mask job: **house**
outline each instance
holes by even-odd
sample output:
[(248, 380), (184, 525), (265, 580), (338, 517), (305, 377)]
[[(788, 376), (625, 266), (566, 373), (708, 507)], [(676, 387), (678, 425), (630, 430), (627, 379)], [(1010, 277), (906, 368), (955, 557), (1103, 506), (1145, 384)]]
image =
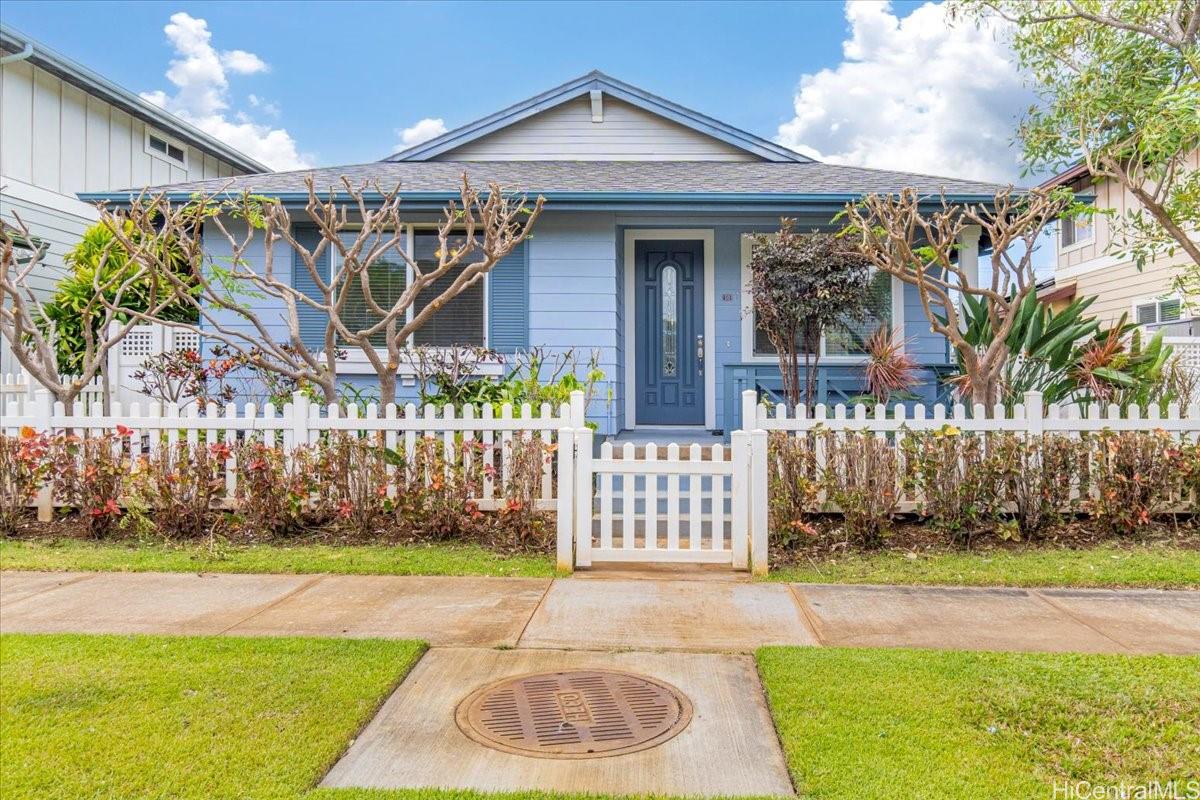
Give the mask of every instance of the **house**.
[(109, 188), (212, 179), (267, 172), (269, 168), (7, 25), (0, 25), (0, 219), (12, 224), (15, 212), (47, 249), (40, 274), (31, 276), (30, 285), (37, 295), (48, 296), (65, 272), (63, 255), (76, 244), (86, 228), (98, 218), (95, 208), (75, 195)]
[[(466, 171), (475, 183), (494, 181), (509, 190), (546, 196), (546, 208), (531, 238), (418, 333), (418, 343), (446, 346), (473, 344), (508, 352), (537, 345), (552, 350), (598, 351), (608, 384), (588, 411), (601, 433), (669, 426), (678, 431), (724, 431), (739, 426), (741, 390), (778, 391), (779, 373), (768, 342), (756, 329), (744, 285), (752, 233), (777, 231), (781, 215), (797, 218), (799, 229), (827, 229), (844, 204), (869, 192), (894, 192), (911, 185), (933, 197), (942, 190), (956, 202), (990, 201), (998, 187), (985, 183), (822, 163), (603, 74), (592, 72), (375, 163), (240, 177), (228, 182), (232, 191), (247, 189), (302, 207), (307, 175), (321, 188), (339, 185), (341, 176), (401, 186), (405, 206), (412, 212), (408, 246), (418, 260), (435, 246), (430, 226)], [(947, 365), (946, 340), (930, 332), (915, 291), (880, 275), (875, 282), (875, 319), (830, 336), (823, 343), (822, 399), (833, 403), (862, 392), (862, 337), (882, 322), (902, 329), (911, 353), (930, 370), (926, 396), (933, 394), (935, 373)], [(178, 199), (221, 188), (227, 181), (195, 180), (154, 187)], [(960, 255), (967, 270), (976, 270), (981, 232), (972, 228), (964, 234)], [(127, 201), (126, 190), (82, 193), (83, 200)], [(351, 361), (338, 367), (341, 375), (375, 374)], [(323, 324), (317, 323), (312, 344), (319, 347)]]
[[(1038, 296), (1051, 304), (1062, 305), (1077, 297), (1097, 297), (1090, 310), (1105, 324), (1116, 322), (1124, 313), (1132, 321), (1151, 330), (1165, 329), (1168, 336), (1200, 336), (1200, 320), (1195, 309), (1185, 308), (1173, 285), (1182, 265), (1188, 262), (1187, 255), (1179, 251), (1173, 256), (1164, 255), (1147, 262), (1140, 271), (1133, 258), (1113, 253), (1113, 246), (1122, 216), (1141, 206), (1121, 184), (1109, 179), (1095, 180), (1084, 163), (1080, 163), (1046, 181), (1042, 187), (1065, 186), (1082, 195), (1094, 196), (1094, 204), (1100, 212), (1089, 219), (1062, 219), (1059, 227), (1053, 283), (1041, 289)], [(1200, 170), (1200, 151), (1191, 153), (1189, 169)]]

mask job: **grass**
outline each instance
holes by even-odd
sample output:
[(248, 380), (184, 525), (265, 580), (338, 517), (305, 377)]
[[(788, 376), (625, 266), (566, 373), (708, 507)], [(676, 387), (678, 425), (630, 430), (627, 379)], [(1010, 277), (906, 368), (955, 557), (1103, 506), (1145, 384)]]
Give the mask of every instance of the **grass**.
[(860, 554), (854, 553), (835, 558), (800, 563), (774, 570), (769, 579), (793, 582), (822, 583), (1048, 587), (1200, 588), (1200, 550), (1161, 545), (1128, 547), (1105, 545), (1081, 549), (1049, 548), (925, 554), (888, 552)]
[[(420, 643), (373, 640), (344, 640), (6, 634), (0, 638), (0, 780), (5, 798), (143, 797), (148, 798), (303, 798), (309, 800), (467, 800), (487, 797), (550, 800), (569, 796), (534, 791), (491, 796), (469, 791), (312, 790), (316, 783), (423, 651)], [(1050, 655), (765, 647), (757, 657), (784, 749), (802, 797), (836, 800), (846, 798), (1050, 797), (1054, 780), (1089, 780), (1096, 784), (1134, 784), (1193, 776), (1200, 752), (1200, 658)]]
[(890, 650), (785, 648), (760, 649), (757, 661), (800, 797), (855, 800), (871, 797), (914, 798), (1052, 797), (1054, 785), (1085, 780), (1096, 786), (1135, 786), (1157, 781), (1197, 779), (1200, 746), (1200, 657), (1009, 654)]
[(276, 573), (302, 574), (319, 573), (386, 575), (455, 575), (545, 577), (555, 574), (552, 556), (531, 554), (503, 555), (478, 545), (454, 544), (405, 545), (325, 545), (321, 544), (226, 546), (213, 550), (203, 546), (179, 546), (125, 542), (92, 542), (64, 539), (51, 542), (0, 540), (0, 570), (173, 572)]
[(424, 651), (420, 643), (374, 640), (258, 639), (191, 637), (139, 637), (11, 634), (0, 637), (0, 779), (5, 798), (148, 797), (297, 797), (319, 779)]

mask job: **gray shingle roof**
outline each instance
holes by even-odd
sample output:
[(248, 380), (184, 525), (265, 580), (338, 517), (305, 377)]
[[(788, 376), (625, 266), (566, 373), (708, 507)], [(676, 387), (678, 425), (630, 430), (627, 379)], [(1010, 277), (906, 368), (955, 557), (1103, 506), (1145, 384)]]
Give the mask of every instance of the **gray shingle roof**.
[[(268, 173), (152, 187), (152, 191), (166, 191), (182, 193), (249, 190), (261, 194), (281, 194), (305, 191), (304, 178), (313, 174), (318, 188), (340, 187), (343, 174), (353, 182), (376, 181), (385, 189), (400, 183), (403, 192), (455, 192), (464, 170), (475, 184), (495, 181), (507, 190), (532, 193), (676, 193), (822, 195), (855, 195), (872, 192), (888, 193), (911, 185), (923, 193), (944, 192), (955, 195), (992, 195), (1000, 186), (991, 183), (821, 163), (723, 162), (658, 162), (561, 161), (429, 162), (382, 162), (288, 172)], [(125, 195), (129, 190), (103, 193), (108, 196)]]

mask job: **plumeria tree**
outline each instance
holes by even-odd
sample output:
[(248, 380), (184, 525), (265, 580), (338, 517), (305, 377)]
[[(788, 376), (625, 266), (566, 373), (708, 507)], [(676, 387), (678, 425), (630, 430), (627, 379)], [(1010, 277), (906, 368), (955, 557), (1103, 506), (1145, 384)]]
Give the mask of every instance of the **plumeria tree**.
[[(314, 384), (330, 404), (338, 400), (337, 363), (346, 350), (357, 350), (376, 372), (381, 403), (394, 402), (397, 372), (411, 357), (412, 335), (449, 302), (476, 283), (529, 236), (545, 202), (507, 193), (494, 183), (480, 191), (463, 174), (458, 199), (447, 204), (437, 227), (438, 248), (432, 263), (413, 259), (405, 246), (399, 186), (385, 190), (373, 182), (353, 183), (343, 176), (340, 187), (322, 193), (309, 176), (304, 214), (297, 221), (284, 203), (247, 193), (231, 198), (222, 190), (177, 206), (164, 195), (138, 197), (128, 209), (101, 209), (102, 220), (122, 239), (129, 225), (144, 236), (154, 229), (175, 237), (185, 252), (192, 272), (182, 277), (152, 253), (144, 254), (145, 266), (174, 290), (175, 299), (192, 304), (199, 321), (157, 320), (153, 314), (140, 315), (145, 319), (195, 331), (227, 348), (251, 368), (276, 373), (299, 385)], [(399, 269), (406, 275), (403, 290), (386, 294), (376, 282), (380, 273)], [(320, 346), (311, 346), (313, 332), (319, 333)], [(293, 279), (293, 273), (305, 276), (304, 285)], [(201, 224), (208, 245), (201, 245)]]
[[(870, 274), (868, 261), (848, 242), (828, 233), (799, 233), (794, 230), (794, 220), (783, 219), (778, 233), (757, 235), (751, 249), (749, 290), (756, 324), (765, 334), (778, 354), (785, 396), (795, 406), (802, 401), (810, 408), (814, 405), (822, 335), (832, 326), (851, 320), (862, 320), (867, 310)], [(801, 385), (801, 361), (804, 379)]]

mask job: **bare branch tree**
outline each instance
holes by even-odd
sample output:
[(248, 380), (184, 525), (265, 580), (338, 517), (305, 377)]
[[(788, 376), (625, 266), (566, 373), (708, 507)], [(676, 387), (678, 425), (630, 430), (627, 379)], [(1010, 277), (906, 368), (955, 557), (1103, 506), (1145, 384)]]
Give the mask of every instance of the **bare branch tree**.
[[(170, 275), (161, 260), (148, 266), (173, 288), (175, 296), (196, 306), (199, 323), (163, 322), (168, 325), (194, 330), (242, 355), (249, 365), (319, 386), (327, 402), (337, 401), (337, 360), (342, 349), (358, 349), (378, 375), (382, 403), (394, 402), (397, 370), (408, 361), (412, 335), (440, 309), (480, 279), (527, 237), (545, 202), (539, 196), (531, 207), (524, 197), (507, 195), (494, 183), (481, 193), (463, 174), (459, 199), (446, 205), (438, 230), (439, 247), (436, 264), (422, 266), (405, 249), (399, 186), (385, 191), (376, 183), (355, 184), (343, 176), (340, 189), (320, 195), (311, 176), (307, 178), (306, 222), (296, 223), (282, 202), (245, 193), (231, 200), (224, 191), (193, 199), (185, 206), (172, 205), (164, 195), (138, 198), (126, 212), (101, 211), (104, 219), (132, 219), (135, 231), (168, 230), (184, 241), (193, 273), (188, 280)], [(398, 262), (412, 276), (398, 296), (388, 298), (372, 284), (372, 268)], [(320, 350), (307, 346), (301, 319), (322, 318)], [(312, 288), (307, 292), (293, 283), (293, 259), (302, 267)], [(424, 301), (435, 283), (448, 276), (451, 282), (409, 316), (419, 297)], [(287, 264), (279, 265), (279, 244), (286, 245)], [(200, 242), (200, 224), (209, 240), (207, 249)], [(301, 232), (301, 226), (316, 233), (312, 241)], [(214, 256), (214, 242), (221, 242), (222, 256)], [(287, 336), (277, 335), (281, 322)]]
[[(926, 199), (910, 188), (897, 195), (867, 195), (861, 203), (847, 205), (848, 231), (872, 265), (917, 289), (923, 310), (932, 330), (945, 336), (961, 357), (972, 401), (991, 408), (1000, 397), (999, 382), (1009, 351), (1005, 341), (1016, 319), (1015, 310), (1037, 288), (1032, 252), (1045, 227), (1075, 203), (1069, 190), (1017, 192), (1010, 187), (997, 192), (992, 204), (953, 205), (942, 194), (939, 207), (930, 213), (921, 207)], [(983, 286), (968, 274), (958, 257), (960, 237), (967, 226), (978, 226), (991, 241), (991, 280)], [(983, 301), (994, 335), (987, 348), (977, 349), (967, 339), (957, 301), (963, 294)]]
[[(0, 226), (0, 333), (9, 342), (14, 356), (29, 376), (37, 381), (70, 410), (79, 394), (105, 367), (109, 353), (140, 320), (140, 315), (126, 313), (121, 300), (136, 286), (148, 281), (147, 316), (158, 315), (174, 301), (174, 293), (153, 279), (148, 263), (150, 253), (168, 251), (163, 236), (113, 238), (106, 245), (94, 270), (93, 295), (81, 310), (84, 345), (78, 374), (64, 374), (60, 371), (54, 342), (55, 330), (53, 322), (42, 311), (41, 304), (30, 287), (30, 281), (44, 263), (46, 249), (37, 243), (24, 221), (15, 211), (12, 216), (15, 224)], [(129, 268), (121, 270), (105, 269), (118, 246), (127, 249)], [(104, 396), (106, 407), (110, 400), (106, 387)]]

